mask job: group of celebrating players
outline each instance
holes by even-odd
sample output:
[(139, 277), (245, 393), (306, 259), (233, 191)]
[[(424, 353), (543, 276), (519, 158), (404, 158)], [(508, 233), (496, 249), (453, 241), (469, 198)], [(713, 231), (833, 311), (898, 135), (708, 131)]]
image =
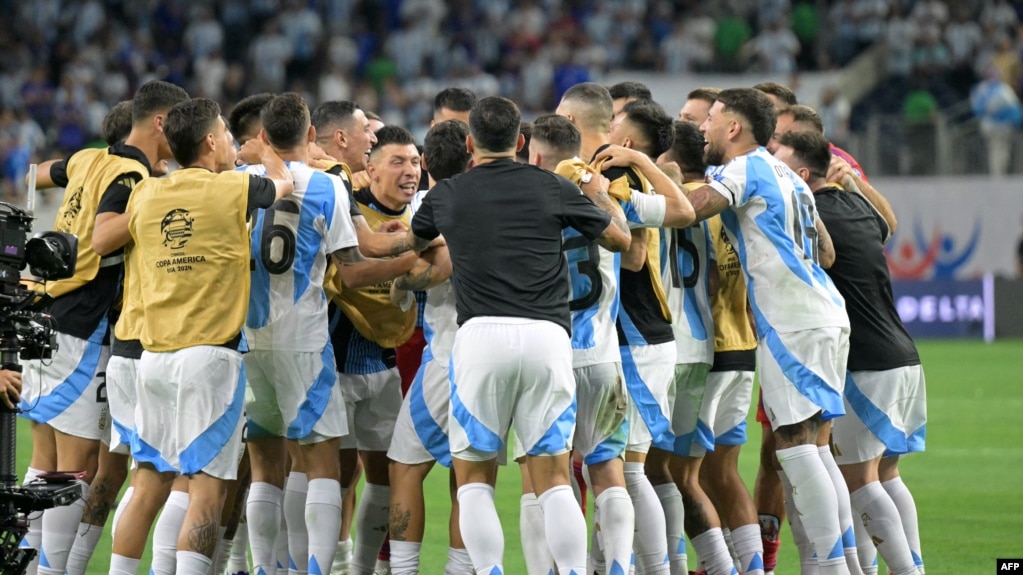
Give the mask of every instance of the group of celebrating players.
[[(109, 148), (84, 150), (40, 166), (39, 185), (66, 188), (55, 227), (80, 238), (76, 276), (44, 285), (60, 346), (51, 361), (25, 361), (21, 408), (32, 423), (33, 453), (25, 482), (56, 469), (84, 470), (85, 499), (34, 518), (23, 545), (40, 549), (33, 574), (83, 575), (131, 465), (130, 487), (115, 508), (110, 574), (136, 574), (154, 522), (152, 574), (248, 573), (260, 574), (417, 573), (425, 526), (424, 480), (436, 462), (452, 470), (447, 574), (503, 574), (504, 536), (493, 498), (497, 471), (510, 446), (523, 478), (519, 523), (528, 574), (687, 574), (687, 536), (705, 573), (762, 575), (775, 569), (780, 522), (788, 515), (803, 574), (876, 574), (878, 552), (894, 575), (924, 573), (914, 501), (898, 475), (899, 456), (924, 449), (925, 385), (919, 357), (896, 312), (883, 247), (897, 225), (890, 206), (847, 153), (827, 143), (819, 116), (780, 85), (694, 90), (674, 121), (640, 84), (578, 84), (565, 92), (555, 112), (524, 123), (512, 101), (449, 87), (436, 96), (434, 121), (420, 149), (410, 131), (380, 121), (348, 100), (324, 102), (311, 111), (298, 94), (258, 94), (239, 102), (225, 120), (217, 103), (154, 80), (112, 111), (104, 125)], [(758, 365), (764, 438), (754, 501), (737, 467)], [(354, 485), (365, 475), (352, 543)], [(586, 489), (593, 490), (592, 530), (585, 523)]]

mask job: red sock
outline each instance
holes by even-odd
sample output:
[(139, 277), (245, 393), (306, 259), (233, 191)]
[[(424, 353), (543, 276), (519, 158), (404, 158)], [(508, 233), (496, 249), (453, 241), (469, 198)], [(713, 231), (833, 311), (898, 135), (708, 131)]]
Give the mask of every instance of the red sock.
[(583, 474), (583, 463), (573, 459), (573, 473), (579, 487), (580, 493), (580, 502), (583, 515), (586, 516), (587, 486)]
[(390, 561), (390, 557), (389, 534), (385, 539), (382, 545), (379, 553), (377, 559), (380, 561)]
[(780, 524), (779, 520), (776, 516), (767, 514), (760, 514), (759, 516), (764, 554), (763, 558), (765, 572), (773, 571), (777, 564), (777, 557), (780, 546)]

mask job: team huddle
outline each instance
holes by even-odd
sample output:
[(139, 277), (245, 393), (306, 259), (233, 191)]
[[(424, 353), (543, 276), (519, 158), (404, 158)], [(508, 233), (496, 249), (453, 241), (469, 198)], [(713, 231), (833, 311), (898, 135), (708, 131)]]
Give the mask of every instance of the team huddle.
[[(896, 312), (883, 249), (897, 224), (890, 206), (847, 153), (828, 144), (819, 116), (780, 85), (694, 90), (674, 121), (641, 84), (577, 84), (566, 91), (555, 111), (525, 124), (512, 101), (448, 87), (436, 96), (434, 121), (422, 144), (405, 127), (386, 125), (351, 101), (326, 101), (311, 110), (297, 93), (250, 95), (223, 117), (218, 103), (155, 80), (113, 110), (104, 123), (106, 149), (86, 149), (40, 167), (39, 185), (66, 188), (55, 227), (80, 238), (75, 277), (43, 285), (59, 332), (53, 361), (25, 361), (21, 408), (32, 423), (33, 454), (26, 483), (51, 470), (84, 470), (84, 499), (33, 518), (23, 545), (40, 550), (30, 573), (83, 575), (113, 507), (111, 575), (136, 574), (152, 531), (152, 574), (416, 574), (425, 530), (424, 480), (437, 462), (452, 470), (447, 575), (502, 575), (506, 541), (493, 495), (499, 465), (517, 463), (522, 473), (519, 530), (529, 575), (770, 574), (777, 562), (779, 524), (788, 516), (803, 574), (876, 574), (878, 553), (894, 575), (924, 574), (915, 505), (898, 472), (899, 457), (925, 448), (925, 382), (918, 354)], [(759, 367), (758, 419), (764, 430), (755, 499), (738, 474), (738, 460)], [(592, 490), (592, 527), (585, 522), (586, 490)], [(356, 505), (354, 487), (364, 473), (366, 483)]]

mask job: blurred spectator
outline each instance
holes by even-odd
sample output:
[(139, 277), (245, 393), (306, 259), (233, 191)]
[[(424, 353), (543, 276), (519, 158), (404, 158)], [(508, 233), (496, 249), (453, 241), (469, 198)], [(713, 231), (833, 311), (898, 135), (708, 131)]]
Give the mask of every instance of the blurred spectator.
[(1009, 35), (1015, 33), (1018, 22), (1018, 15), (1012, 4), (1006, 0), (984, 0), (979, 19), (982, 27), (992, 35), (996, 34)]
[(992, 64), (987, 69), (983, 80), (973, 87), (970, 96), (971, 105), (974, 115), (980, 119), (981, 132), (986, 142), (989, 174), (1001, 177), (1007, 173), (1011, 157), (1013, 137), (1023, 122), (1023, 112), (1020, 101), (1013, 89), (1002, 80), (999, 68)]
[(913, 71), (913, 58), (914, 48), (919, 33), (919, 29), (915, 21), (905, 16), (900, 3), (895, 3), (892, 7), (892, 12), (888, 24), (885, 36), (885, 60), (888, 74), (902, 80), (907, 80)]
[(249, 53), (250, 69), (252, 73), (252, 78), (249, 85), (252, 92), (280, 92), (284, 89), (286, 78), (286, 66), (291, 59), (293, 46), (280, 32), (278, 21), (274, 19), (269, 19), (264, 23), (262, 33), (250, 44)]
[(752, 38), (752, 30), (744, 19), (733, 16), (726, 16), (718, 20), (714, 43), (717, 56), (722, 67), (728, 71), (736, 71), (740, 70), (739, 57), (744, 45)]
[(976, 79), (973, 68), (980, 47), (984, 41), (981, 28), (971, 17), (969, 9), (964, 6), (960, 6), (955, 9), (955, 18), (946, 27), (944, 33), (945, 43), (948, 47), (951, 63), (950, 84), (964, 95)]
[(772, 23), (752, 40), (744, 49), (755, 62), (755, 69), (761, 71), (774, 74), (790, 74), (796, 71), (796, 56), (800, 50), (800, 45), (798, 40), (791, 30), (785, 26), (786, 22), (781, 20)]
[(825, 134), (834, 145), (845, 148), (848, 144), (849, 128), (849, 120), (851, 109), (849, 102), (834, 86), (827, 86), (822, 91), (820, 104), (816, 109), (823, 123)]
[(923, 35), (930, 34), (940, 36), (942, 30), (945, 24), (948, 20), (948, 8), (943, 0), (917, 0), (913, 5), (911, 16), (916, 22)]
[(935, 170), (935, 156), (934, 137), (935, 123), (938, 113), (938, 102), (932, 93), (928, 90), (926, 78), (918, 75), (912, 80), (910, 88), (904, 97), (902, 109), (905, 126), (906, 140), (904, 149), (907, 154), (907, 164), (904, 169), (909, 174), (916, 175), (933, 174)]

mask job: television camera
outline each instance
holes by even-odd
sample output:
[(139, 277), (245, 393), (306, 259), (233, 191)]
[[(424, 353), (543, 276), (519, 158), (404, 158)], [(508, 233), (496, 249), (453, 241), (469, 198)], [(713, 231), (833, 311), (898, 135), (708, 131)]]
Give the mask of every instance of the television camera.
[[(49, 359), (56, 348), (53, 319), (42, 311), (51, 300), (43, 292), (28, 289), (20, 273), (27, 267), (33, 276), (45, 281), (72, 277), (77, 259), (77, 238), (72, 234), (50, 231), (42, 232), (29, 239), (33, 217), (20, 208), (0, 201), (0, 368), (20, 372), (19, 356), (24, 359)], [(22, 574), (36, 554), (36, 550), (18, 547), (28, 528), (27, 515), (47, 509), (70, 504), (82, 496), (81, 486), (70, 476), (56, 476), (50, 480), (18, 487), (16, 471), (16, 410), (9, 410), (0, 402), (0, 574)]]

